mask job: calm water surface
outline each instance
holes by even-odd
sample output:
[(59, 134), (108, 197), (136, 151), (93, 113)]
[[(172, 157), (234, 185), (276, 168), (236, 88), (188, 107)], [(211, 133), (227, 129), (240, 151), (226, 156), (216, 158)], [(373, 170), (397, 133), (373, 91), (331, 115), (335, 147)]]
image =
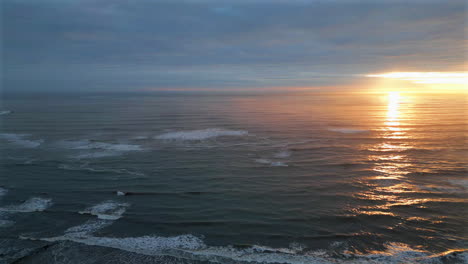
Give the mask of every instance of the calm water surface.
[(392, 92), (382, 94), (220, 95), (144, 95), (12, 96), (3, 98), (0, 113), (0, 263), (415, 263), (467, 263), (467, 247), (467, 129), (467, 94), (415, 94)]

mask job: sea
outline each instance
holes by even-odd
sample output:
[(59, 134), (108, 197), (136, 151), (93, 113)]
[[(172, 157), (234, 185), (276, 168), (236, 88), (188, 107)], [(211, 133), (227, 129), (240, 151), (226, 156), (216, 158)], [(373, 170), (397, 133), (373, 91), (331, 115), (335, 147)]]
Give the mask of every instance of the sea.
[(165, 263), (184, 264), (284, 263), (288, 264), (311, 263), (468, 263), (468, 144), (467, 93), (393, 92), (372, 93), (345, 92), (257, 93), (191, 93), (185, 92), (8, 94), (1, 97), (0, 110), (0, 263), (31, 264)]

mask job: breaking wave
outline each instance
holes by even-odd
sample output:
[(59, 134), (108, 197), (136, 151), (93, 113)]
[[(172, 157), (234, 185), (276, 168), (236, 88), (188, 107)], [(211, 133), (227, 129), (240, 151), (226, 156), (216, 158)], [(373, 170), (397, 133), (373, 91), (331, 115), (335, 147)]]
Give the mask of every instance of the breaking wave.
[(0, 187), (0, 198), (1, 198), (7, 194), (8, 192), (8, 190), (4, 188)]
[(131, 144), (113, 143), (101, 142), (89, 140), (85, 140), (69, 141), (62, 141), (61, 145), (69, 149), (85, 151), (85, 152), (74, 156), (74, 158), (82, 159), (99, 158), (113, 156), (117, 156), (127, 152), (138, 151), (144, 150), (140, 145)]
[(4, 111), (0, 111), (0, 116), (9, 114), (12, 112), (9, 110), (2, 110)]
[(370, 131), (368, 130), (361, 129), (345, 128), (330, 128), (327, 130), (334, 132), (349, 134), (360, 133), (366, 133)]
[(95, 173), (109, 173), (122, 174), (126, 174), (135, 176), (139, 177), (143, 177), (147, 176), (145, 174), (140, 172), (132, 171), (125, 169), (120, 169), (100, 168), (96, 168), (90, 167), (86, 162), (85, 164), (77, 165), (76, 166), (65, 164), (61, 164), (57, 167), (64, 170), (79, 171), (87, 171)]
[(291, 156), (291, 152), (286, 150), (285, 150), (274, 154), (274, 157), (277, 158), (287, 158)]
[(120, 203), (113, 201), (106, 201), (91, 207), (79, 212), (81, 214), (88, 214), (97, 216), (99, 219), (108, 220), (116, 220), (122, 217), (126, 210), (129, 205), (128, 203)]
[(35, 148), (39, 146), (43, 143), (42, 139), (37, 140), (27, 139), (30, 135), (24, 134), (4, 133), (1, 133), (3, 134), (0, 134), (0, 139), (2, 139), (8, 142), (24, 148)]
[(248, 134), (248, 131), (240, 130), (227, 130), (215, 128), (211, 128), (209, 129), (197, 130), (185, 131), (181, 131), (171, 132), (159, 135), (155, 137), (156, 139), (169, 140), (203, 140), (211, 138), (231, 136), (243, 136)]
[(48, 198), (45, 198), (33, 197), (18, 205), (13, 205), (1, 208), (0, 207), (0, 211), (16, 213), (16, 212), (20, 213), (37, 212), (43, 211), (50, 207), (52, 204), (52, 200)]
[[(453, 260), (449, 263), (463, 263), (468, 257), (467, 250), (457, 250), (436, 254), (412, 248), (405, 244), (397, 243), (388, 243), (384, 251), (373, 252), (369, 254), (359, 254), (346, 252), (329, 254), (326, 250), (307, 251), (303, 246), (297, 246), (293, 244), (288, 248), (276, 248), (258, 245), (236, 246), (207, 246), (202, 239), (189, 234), (170, 237), (154, 236), (130, 237), (121, 238), (92, 236), (92, 233), (112, 222), (89, 221), (82, 225), (68, 229), (63, 236), (44, 238), (39, 240), (54, 242), (61, 241), (70, 241), (91, 246), (98, 246), (112, 248), (135, 253), (152, 256), (168, 255), (179, 258), (227, 264), (250, 263), (279, 263), (296, 264), (367, 263), (438, 263), (443, 259)], [(21, 236), (22, 239), (35, 239)]]
[(256, 159), (255, 161), (258, 163), (263, 164), (267, 164), (274, 167), (285, 167), (289, 166), (284, 162), (280, 161), (275, 161), (267, 159)]

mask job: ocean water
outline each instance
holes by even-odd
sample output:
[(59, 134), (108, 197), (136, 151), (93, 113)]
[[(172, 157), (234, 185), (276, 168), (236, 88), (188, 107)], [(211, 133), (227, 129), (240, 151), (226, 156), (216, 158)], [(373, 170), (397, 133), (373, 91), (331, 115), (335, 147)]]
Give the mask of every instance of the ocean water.
[(252, 95), (194, 94), (83, 94), (79, 95), (5, 96), (0, 103), (0, 263), (464, 263), (468, 262), (467, 225), (468, 184), (467, 171), (467, 94), (418, 94), (391, 92), (379, 94), (333, 93)]

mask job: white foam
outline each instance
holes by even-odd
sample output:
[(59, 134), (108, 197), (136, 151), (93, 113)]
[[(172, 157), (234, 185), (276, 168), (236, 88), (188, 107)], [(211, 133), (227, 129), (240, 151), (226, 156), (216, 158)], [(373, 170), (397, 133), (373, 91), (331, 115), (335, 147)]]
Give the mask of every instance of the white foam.
[(81, 214), (89, 214), (97, 216), (99, 219), (110, 220), (116, 220), (122, 217), (126, 210), (129, 205), (128, 203), (120, 203), (113, 201), (106, 201), (91, 207), (79, 212)]
[(359, 133), (365, 133), (370, 131), (368, 130), (361, 129), (345, 128), (330, 128), (327, 130), (334, 132), (350, 134)]
[(248, 132), (243, 130), (227, 130), (215, 128), (210, 128), (208, 129), (199, 130), (183, 131), (179, 131), (166, 133), (155, 137), (156, 139), (169, 140), (203, 140), (211, 138), (231, 136), (243, 136), (248, 134)]
[[(304, 246), (292, 246), (288, 248), (275, 248), (257, 245), (241, 249), (230, 246), (221, 247), (207, 246), (201, 239), (191, 235), (183, 235), (171, 237), (148, 236), (119, 238), (111, 237), (101, 237), (93, 236), (92, 233), (113, 221), (101, 222), (89, 221), (82, 225), (68, 229), (63, 236), (39, 239), (46, 241), (71, 241), (88, 245), (107, 247), (147, 255), (168, 255), (213, 263), (267, 263), (306, 264), (369, 263), (438, 263), (439, 258), (443, 257), (445, 253), (433, 255), (425, 251), (414, 249), (405, 244), (397, 243), (390, 243), (386, 245), (386, 250), (370, 254), (362, 254), (344, 253), (342, 258), (331, 256), (324, 250), (320, 250), (304, 252)], [(467, 259), (467, 251), (457, 253), (458, 258)], [(27, 240), (31, 238), (20, 237)]]
[(43, 211), (50, 207), (52, 204), (52, 200), (48, 198), (44, 198), (34, 197), (27, 200), (21, 204), (19, 205), (14, 205), (1, 208), (0, 207), (0, 211), (13, 212), (18, 212), (22, 213), (35, 212)]
[(0, 187), (0, 198), (4, 196), (8, 193), (8, 190), (4, 188)]
[(121, 191), (117, 191), (116, 194), (118, 196), (125, 196), (126, 194), (126, 193)]
[(121, 169), (101, 168), (93, 168), (88, 165), (88, 163), (84, 163), (86, 164), (76, 165), (61, 164), (57, 167), (64, 170), (81, 171), (86, 171), (104, 173), (105, 173), (126, 174), (140, 177), (144, 177), (145, 175), (146, 174), (140, 172), (132, 171), (125, 169)]
[(466, 179), (452, 179), (447, 181), (449, 182), (449, 183), (455, 186), (461, 187), (462, 188), (468, 190), (468, 180)]
[(111, 222), (113, 221), (103, 220), (89, 220), (83, 224), (78, 226), (71, 227), (66, 230), (64, 236), (69, 237), (82, 237), (89, 236), (93, 233), (113, 223)]
[(106, 157), (122, 155), (123, 153), (135, 151), (142, 151), (142, 146), (133, 144), (111, 143), (93, 141), (85, 139), (87, 140), (68, 141), (70, 140), (60, 142), (61, 146), (69, 149), (87, 151), (74, 156), (72, 157), (79, 159), (89, 159)]
[(261, 158), (263, 159), (258, 159), (254, 160), (258, 163), (265, 164), (267, 164), (274, 167), (285, 167), (289, 166), (285, 163), (281, 161), (274, 161), (267, 159), (265, 159)]
[(15, 222), (10, 220), (2, 219), (0, 219), (0, 228), (4, 228), (9, 227), (15, 224)]
[(448, 186), (430, 185), (421, 185), (416, 187), (420, 188), (419, 189), (431, 192), (438, 193), (465, 193), (466, 191), (464, 187), (460, 186), (456, 186), (452, 187)]
[(289, 151), (284, 150), (274, 154), (274, 157), (277, 158), (287, 158), (291, 156), (291, 152)]
[(42, 144), (43, 140), (42, 139), (36, 140), (27, 139), (28, 136), (29, 138), (29, 135), (25, 134), (2, 133), (1, 132), (0, 137), (0, 138), (18, 146), (26, 148), (35, 148)]
[(137, 151), (142, 150), (141, 146), (137, 145), (130, 144), (110, 143), (104, 142), (100, 142), (88, 140), (80, 140), (76, 141), (63, 141), (64, 145), (71, 149), (82, 150), (98, 150), (117, 151), (121, 152), (132, 151)]
[(0, 116), (9, 114), (12, 112), (9, 110), (3, 110), (5, 111), (0, 111)]
[(136, 136), (132, 138), (135, 140), (143, 140), (148, 139), (148, 136)]

